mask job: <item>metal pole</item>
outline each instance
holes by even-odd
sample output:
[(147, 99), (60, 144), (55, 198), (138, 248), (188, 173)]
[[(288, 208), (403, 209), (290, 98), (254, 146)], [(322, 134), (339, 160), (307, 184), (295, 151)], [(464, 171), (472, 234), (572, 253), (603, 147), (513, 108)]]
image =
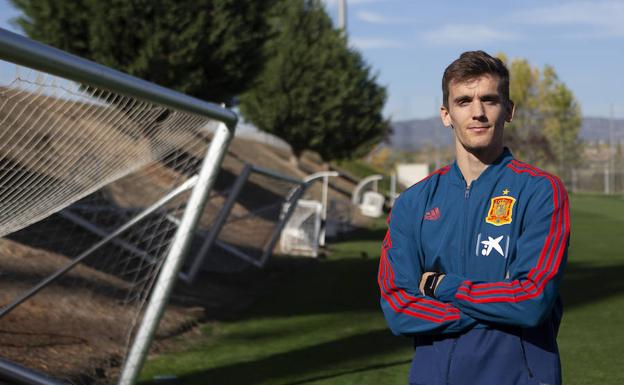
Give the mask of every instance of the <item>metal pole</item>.
[[(272, 170), (265, 168), (253, 165), (251, 165), (253, 173), (256, 173), (268, 176), (273, 178), (278, 179), (289, 182), (295, 184), (301, 184), (302, 180), (296, 178), (281, 174)], [(316, 175), (320, 173), (316, 173), (312, 175)], [(304, 182), (308, 182), (305, 179)]]
[(251, 257), (244, 252), (231, 245), (221, 241), (217, 240), (214, 241), (214, 244), (226, 251), (243, 260), (255, 266), (255, 267), (262, 268), (262, 262)]
[(216, 131), (202, 164), (197, 183), (192, 192), (167, 257), (164, 262), (143, 317), (132, 346), (123, 367), (119, 381), (120, 385), (133, 385), (137, 379), (146, 357), (152, 340), (164, 311), (167, 302), (176, 281), (195, 228), (199, 220), (225, 154), (227, 147), (233, 136), (234, 128), (221, 123)]
[(304, 177), (304, 182), (309, 185), (314, 181), (320, 178), (323, 178), (322, 201), (321, 224), (321, 228), (319, 234), (319, 240), (318, 242), (320, 246), (325, 246), (325, 228), (327, 216), (328, 186), (329, 188), (329, 177), (336, 177), (341, 174), (336, 171), (321, 171), (308, 175), (305, 179)]
[(390, 207), (392, 207), (397, 196), (396, 190), (397, 180), (397, 176), (396, 172), (392, 172), (391, 177), (390, 196)]
[(608, 163), (604, 165), (604, 193), (606, 194), (610, 194), (610, 182), (609, 167)]
[(275, 246), (286, 224), (294, 212), (298, 201), (303, 195), (307, 188), (308, 184), (302, 184), (294, 193), (291, 198), (289, 202), (289, 206), (283, 216), (278, 223), (271, 236), (269, 240), (263, 249), (263, 254), (261, 257), (260, 264), (264, 265), (269, 257), (272, 253)]
[(610, 106), (609, 133), (609, 156), (608, 160), (609, 170), (609, 187), (610, 185), (609, 193), (615, 193), (615, 178), (614, 155), (614, 145), (613, 132), (614, 106), (612, 103)]
[(338, 9), (338, 29), (343, 31), (343, 33), (346, 33), (347, 21), (347, 7), (346, 0), (339, 0)]
[(58, 270), (43, 280), (24, 294), (0, 310), (0, 318), (7, 314), (20, 304), (33, 296), (48, 285), (70, 270), (92, 253), (143, 219), (157, 210), (165, 204), (177, 196), (193, 187), (197, 181), (197, 176), (194, 176), (172, 191), (113, 232), (95, 244)]
[(216, 240), (232, 209), (241, 191), (249, 176), (252, 166), (246, 163), (243, 169), (237, 178), (222, 208), (215, 219), (201, 247), (194, 260), (192, 265), (187, 274), (182, 275), (183, 279), (188, 283), (193, 283), (207, 254)]
[[(440, 124), (437, 125), (439, 126), (434, 129), (435, 152), (435, 170), (439, 169), (441, 166), (440, 141), (439, 134), (440, 128), (447, 129)], [(438, 98), (436, 96), (434, 103), (434, 112), (433, 116), (438, 116), (440, 111), (441, 105)]]
[(325, 246), (325, 227), (327, 216), (328, 187), (329, 177), (324, 175), (323, 179), (322, 200), (321, 225), (319, 229), (319, 246)]
[(172, 90), (126, 74), (27, 38), (0, 28), (0, 59), (4, 60), (79, 82), (102, 88), (170, 107), (219, 120), (224, 122), (230, 127), (235, 127), (238, 118), (235, 113), (219, 106)]
[(29, 385), (67, 385), (68, 383), (57, 380), (32, 370), (10, 361), (0, 358), (0, 379), (8, 381), (10, 384)]
[[(58, 213), (61, 216), (77, 225), (82, 227), (94, 234), (103, 237), (108, 237), (109, 232), (100, 228), (87, 220), (78, 215), (67, 210), (64, 210)], [(151, 255), (146, 251), (135, 246), (121, 239), (111, 239), (110, 242), (139, 256), (149, 263), (152, 263), (157, 259)]]
[(361, 194), (360, 194), (364, 187), (368, 184), (383, 179), (383, 175), (377, 174), (375, 174), (367, 177), (361, 180), (356, 186), (353, 191), (352, 196), (352, 204), (355, 205), (359, 205), (360, 203)]

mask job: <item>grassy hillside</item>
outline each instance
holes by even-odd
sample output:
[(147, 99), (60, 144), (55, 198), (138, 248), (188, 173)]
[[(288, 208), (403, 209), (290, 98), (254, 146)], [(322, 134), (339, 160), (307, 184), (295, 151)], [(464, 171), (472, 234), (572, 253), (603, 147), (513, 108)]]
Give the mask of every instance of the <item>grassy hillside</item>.
[[(144, 384), (158, 374), (176, 374), (182, 384), (313, 384), (317, 385), (362, 384), (405, 384), (411, 353), (410, 341), (390, 334), (380, 313), (375, 279), (379, 246), (385, 230), (381, 221), (375, 228), (357, 233), (349, 239), (333, 245), (331, 256), (325, 260), (312, 260), (287, 258), (275, 259), (264, 274), (274, 275), (271, 286), (252, 308), (231, 321), (210, 322), (179, 338), (168, 348), (168, 352), (152, 358), (143, 372)], [(624, 199), (597, 196), (572, 196), (572, 239), (565, 281), (562, 289), (566, 310), (559, 338), (566, 384), (623, 384), (624, 376), (619, 366), (624, 348), (624, 335), (620, 326), (624, 321), (624, 242), (621, 230), (624, 225)]]

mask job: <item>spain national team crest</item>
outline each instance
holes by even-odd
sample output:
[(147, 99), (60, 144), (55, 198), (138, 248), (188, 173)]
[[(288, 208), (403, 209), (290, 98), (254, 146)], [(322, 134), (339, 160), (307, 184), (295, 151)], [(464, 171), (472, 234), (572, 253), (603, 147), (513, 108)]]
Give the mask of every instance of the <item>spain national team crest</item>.
[(498, 196), (491, 199), (491, 204), (489, 209), (488, 214), (485, 220), (486, 222), (496, 226), (501, 226), (512, 222), (512, 217), (513, 207), (515, 203), (516, 199), (510, 196)]

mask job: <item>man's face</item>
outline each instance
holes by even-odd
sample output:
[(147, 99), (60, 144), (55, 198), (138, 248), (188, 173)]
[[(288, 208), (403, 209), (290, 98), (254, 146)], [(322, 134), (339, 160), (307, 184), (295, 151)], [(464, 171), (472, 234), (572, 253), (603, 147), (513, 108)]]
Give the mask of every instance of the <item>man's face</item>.
[(514, 107), (512, 102), (505, 99), (499, 87), (500, 80), (498, 76), (486, 74), (464, 82), (454, 82), (449, 83), (448, 108), (441, 106), (441, 117), (445, 126), (453, 128), (456, 140), (458, 151), (464, 150), (476, 155), (502, 151), (503, 144), (503, 129), (505, 122), (510, 122), (513, 116)]

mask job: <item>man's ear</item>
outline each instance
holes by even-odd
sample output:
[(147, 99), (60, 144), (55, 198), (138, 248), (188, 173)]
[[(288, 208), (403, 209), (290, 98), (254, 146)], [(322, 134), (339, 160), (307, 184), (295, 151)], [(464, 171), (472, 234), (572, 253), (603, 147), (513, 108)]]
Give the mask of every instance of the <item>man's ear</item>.
[(450, 115), (448, 110), (443, 104), (440, 108), (440, 117), (444, 126), (447, 127), (451, 127), (452, 129), (452, 123)]
[(509, 123), (512, 122), (515, 111), (515, 105), (513, 101), (511, 100), (509, 100), (507, 104), (507, 109), (506, 114), (505, 121)]

